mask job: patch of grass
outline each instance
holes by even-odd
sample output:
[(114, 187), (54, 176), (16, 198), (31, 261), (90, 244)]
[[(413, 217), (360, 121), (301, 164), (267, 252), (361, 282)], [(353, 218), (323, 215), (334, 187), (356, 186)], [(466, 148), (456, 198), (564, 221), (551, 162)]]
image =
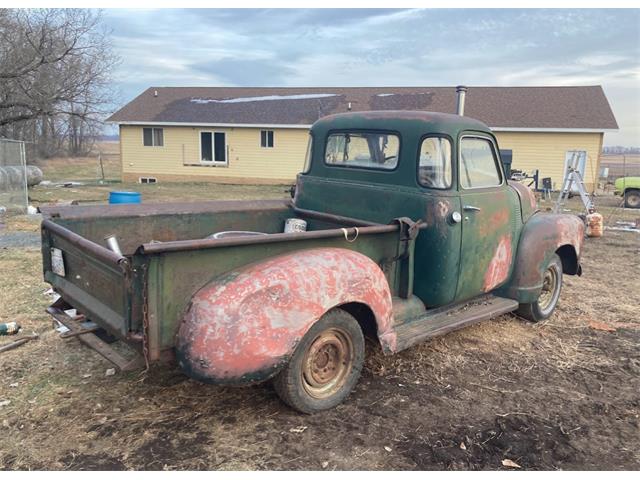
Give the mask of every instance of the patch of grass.
[[(526, 468), (555, 469), (638, 469), (639, 463), (633, 447), (638, 431), (637, 397), (640, 362), (637, 351), (640, 325), (636, 311), (640, 302), (640, 237), (634, 233), (605, 231), (605, 237), (585, 240), (582, 277), (567, 277), (558, 308), (549, 320), (533, 325), (510, 314), (421, 344), (391, 357), (369, 344), (367, 362), (357, 388), (344, 404), (313, 416), (302, 416), (282, 405), (269, 385), (227, 389), (190, 380), (172, 366), (153, 366), (150, 371), (104, 376), (109, 363), (75, 339), (61, 340), (43, 310), (51, 301), (44, 293), (39, 250), (0, 249), (0, 321), (19, 319), (27, 331), (38, 331), (41, 338), (1, 355), (0, 400), (12, 401), (0, 410), (0, 469), (321, 469), (328, 461), (328, 469), (500, 469), (502, 458), (513, 458)], [(286, 197), (283, 186), (241, 186), (194, 183), (145, 185), (123, 183), (116, 188), (141, 190), (144, 201), (275, 198)], [(111, 186), (90, 185), (69, 189), (36, 187), (30, 193), (39, 202), (65, 200), (106, 201)], [(617, 209), (614, 198), (599, 203), (612, 220), (637, 218), (640, 212)], [(37, 231), (37, 218), (8, 217), (5, 229), (22, 231)], [(524, 418), (515, 431), (497, 429), (495, 419)], [(588, 325), (593, 318), (618, 328), (612, 333), (593, 330)], [(561, 443), (546, 444), (535, 436), (536, 420), (543, 436)], [(567, 206), (576, 213), (582, 209), (574, 197)], [(301, 426), (308, 427), (302, 434), (291, 431)], [(0, 337), (0, 344), (14, 340)], [(485, 428), (487, 436), (477, 436)]]
[(31, 249), (7, 248), (9, 249), (0, 249), (0, 264), (1, 268), (0, 283), (0, 322), (18, 321), (27, 331), (41, 331), (49, 326), (48, 316), (44, 311), (47, 305), (51, 303), (51, 299), (42, 293), (50, 287), (42, 280), (41, 256), (39, 250)]
[(199, 182), (201, 183), (168, 183), (152, 184), (122, 183), (106, 185), (91, 184), (67, 188), (56, 186), (37, 186), (30, 189), (28, 193), (33, 206), (37, 206), (62, 202), (78, 201), (80, 203), (108, 203), (109, 191), (120, 190), (141, 192), (143, 203), (188, 201), (199, 202), (213, 200), (241, 200), (286, 198), (288, 194), (287, 185), (225, 185)]

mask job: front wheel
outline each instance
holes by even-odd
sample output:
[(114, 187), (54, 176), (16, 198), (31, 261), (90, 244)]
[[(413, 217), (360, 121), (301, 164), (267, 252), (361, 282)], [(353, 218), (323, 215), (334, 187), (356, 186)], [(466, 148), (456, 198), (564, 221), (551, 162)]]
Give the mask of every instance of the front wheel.
[(328, 312), (310, 328), (300, 342), (286, 367), (274, 378), (273, 385), (280, 398), (291, 407), (303, 413), (313, 413), (335, 407), (345, 399), (356, 385), (364, 363), (364, 336), (358, 323), (352, 315), (340, 309), (335, 309)]
[(537, 322), (549, 318), (555, 310), (561, 292), (563, 274), (562, 263), (558, 255), (554, 253), (543, 274), (543, 283), (541, 293), (535, 302), (520, 305), (517, 311), (518, 315), (530, 321)]

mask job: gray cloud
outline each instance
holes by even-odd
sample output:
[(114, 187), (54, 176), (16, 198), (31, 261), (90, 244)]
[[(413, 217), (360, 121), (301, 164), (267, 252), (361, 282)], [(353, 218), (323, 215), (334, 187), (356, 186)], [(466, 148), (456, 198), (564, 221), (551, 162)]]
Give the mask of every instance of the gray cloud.
[(215, 75), (231, 85), (242, 86), (277, 86), (283, 84), (289, 76), (293, 74), (294, 70), (287, 66), (272, 60), (266, 59), (257, 59), (253, 60), (249, 59), (225, 57), (219, 60), (215, 60), (191, 65), (194, 70)]
[(640, 106), (640, 10), (463, 10), (360, 10), (348, 9), (182, 10), (106, 10), (106, 20), (112, 28), (115, 48), (125, 59), (116, 76), (126, 102), (151, 85), (164, 86), (193, 85), (338, 86), (451, 85), (462, 83), (473, 85), (549, 85), (600, 84), (604, 86), (622, 130), (605, 138), (606, 143), (640, 144), (640, 127), (637, 116)]

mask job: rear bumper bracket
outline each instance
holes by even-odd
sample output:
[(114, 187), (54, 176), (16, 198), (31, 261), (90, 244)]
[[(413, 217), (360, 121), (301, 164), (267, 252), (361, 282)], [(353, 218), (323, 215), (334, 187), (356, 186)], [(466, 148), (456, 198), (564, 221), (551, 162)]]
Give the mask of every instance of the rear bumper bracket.
[(69, 329), (69, 333), (66, 337), (76, 336), (82, 343), (93, 349), (103, 357), (115, 365), (122, 372), (137, 370), (145, 366), (144, 361), (142, 357), (136, 353), (135, 357), (131, 360), (127, 359), (117, 352), (108, 344), (99, 338), (93, 333), (82, 328), (75, 319), (66, 314), (64, 310), (65, 302), (59, 299), (46, 309), (46, 310), (52, 317)]

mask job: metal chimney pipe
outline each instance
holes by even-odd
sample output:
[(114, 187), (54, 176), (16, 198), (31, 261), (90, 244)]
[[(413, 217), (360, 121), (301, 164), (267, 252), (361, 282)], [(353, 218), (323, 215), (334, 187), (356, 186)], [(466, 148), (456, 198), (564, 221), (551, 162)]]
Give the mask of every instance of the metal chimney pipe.
[(460, 85), (456, 87), (457, 99), (457, 103), (456, 114), (462, 116), (464, 115), (465, 100), (465, 96), (467, 91), (467, 87), (462, 85)]

